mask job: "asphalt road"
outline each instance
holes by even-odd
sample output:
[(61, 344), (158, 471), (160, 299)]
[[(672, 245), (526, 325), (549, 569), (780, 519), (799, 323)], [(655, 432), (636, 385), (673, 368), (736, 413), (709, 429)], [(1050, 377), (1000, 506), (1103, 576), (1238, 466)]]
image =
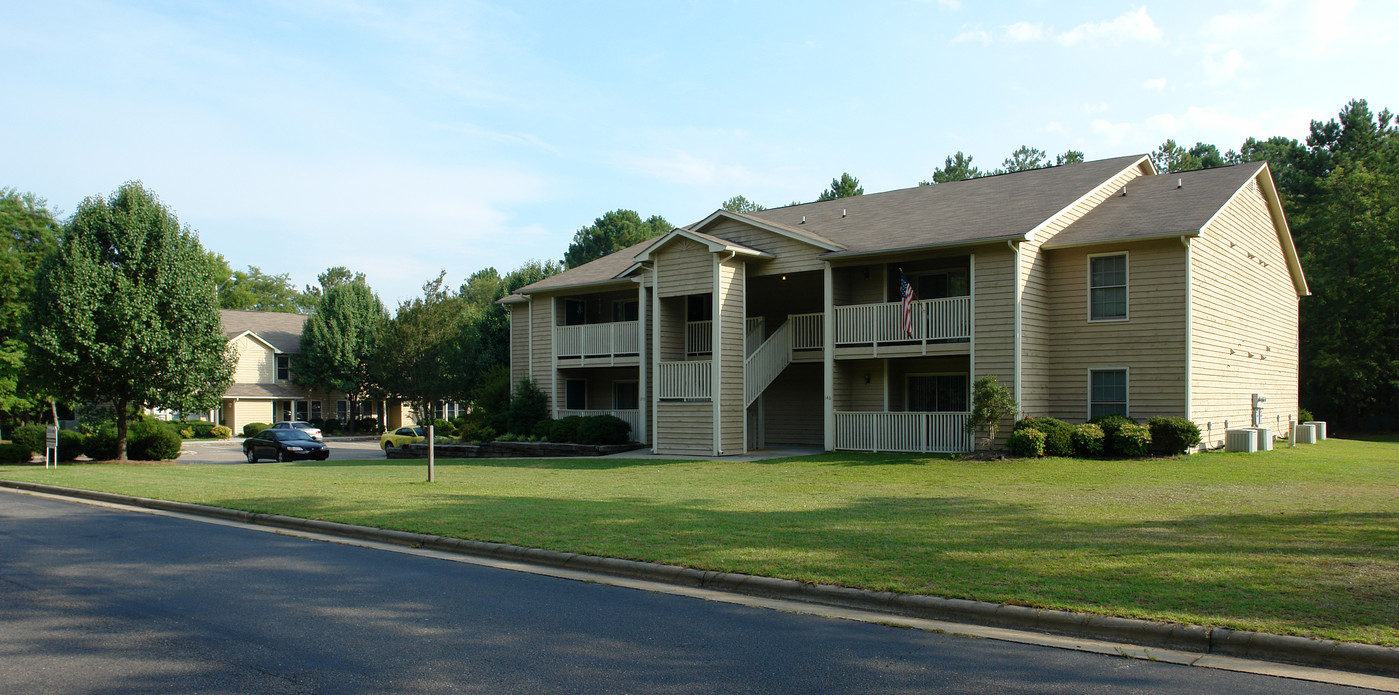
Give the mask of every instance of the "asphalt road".
[[(178, 463), (191, 464), (237, 464), (248, 465), (242, 450), (242, 438), (236, 437), (228, 440), (185, 440)], [(376, 438), (372, 439), (357, 439), (349, 440), (332, 438), (326, 442), (330, 450), (330, 460), (356, 460), (385, 458)]]
[(836, 620), (529, 574), (195, 521), (0, 492), (0, 693), (380, 693), (411, 692), (550, 693), (1110, 693), (1212, 692), (1286, 694), (1360, 692), (1349, 688)]

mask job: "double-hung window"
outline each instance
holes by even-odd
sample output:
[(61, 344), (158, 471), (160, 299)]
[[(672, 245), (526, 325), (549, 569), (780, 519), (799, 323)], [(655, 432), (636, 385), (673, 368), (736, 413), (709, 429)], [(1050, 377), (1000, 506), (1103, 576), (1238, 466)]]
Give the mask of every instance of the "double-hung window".
[(1110, 368), (1106, 369), (1089, 369), (1089, 418), (1113, 414), (1128, 416), (1128, 370), (1124, 368)]
[(276, 370), (275, 379), (278, 381), (288, 381), (290, 378), (290, 355), (284, 354), (275, 355), (275, 362)]
[(1094, 255), (1088, 257), (1089, 293), (1089, 321), (1099, 321), (1126, 320), (1128, 316), (1128, 264), (1126, 252), (1116, 254)]

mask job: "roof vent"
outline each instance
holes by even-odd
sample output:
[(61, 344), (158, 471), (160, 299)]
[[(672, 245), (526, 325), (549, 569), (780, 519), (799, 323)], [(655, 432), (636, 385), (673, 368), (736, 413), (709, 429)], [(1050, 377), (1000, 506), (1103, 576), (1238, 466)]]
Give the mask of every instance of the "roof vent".
[(842, 209), (842, 218), (845, 218), (846, 216), (846, 209)]
[(801, 224), (805, 224), (806, 220), (806, 217), (802, 215)]
[(1121, 191), (1121, 195), (1122, 197), (1126, 197), (1127, 193), (1127, 189), (1126, 185), (1124, 185)]
[(1177, 188), (1178, 189), (1182, 188), (1183, 183), (1183, 179), (1179, 178), (1178, 177)]

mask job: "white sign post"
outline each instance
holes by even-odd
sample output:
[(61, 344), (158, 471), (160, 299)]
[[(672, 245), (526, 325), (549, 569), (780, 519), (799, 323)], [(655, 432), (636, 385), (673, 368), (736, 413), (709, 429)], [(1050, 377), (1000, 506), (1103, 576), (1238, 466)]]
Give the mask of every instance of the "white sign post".
[(58, 466), (58, 426), (51, 425), (46, 427), (46, 444), (45, 457), (46, 469), (50, 468), (50, 463), (55, 470)]

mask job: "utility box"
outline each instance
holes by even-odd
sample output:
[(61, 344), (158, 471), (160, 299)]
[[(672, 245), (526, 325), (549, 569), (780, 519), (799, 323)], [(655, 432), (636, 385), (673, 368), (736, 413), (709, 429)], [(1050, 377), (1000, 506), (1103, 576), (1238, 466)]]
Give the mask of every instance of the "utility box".
[(1295, 435), (1295, 441), (1299, 444), (1316, 444), (1316, 428), (1311, 424), (1299, 424), (1294, 427)]
[(1308, 421), (1302, 424), (1313, 426), (1316, 433), (1316, 441), (1327, 440), (1327, 427), (1325, 421)]
[(1257, 434), (1257, 451), (1272, 451), (1274, 447), (1274, 443), (1273, 432), (1271, 428), (1263, 427), (1258, 427), (1254, 428), (1247, 428), (1254, 430)]
[(1241, 428), (1243, 429), (1227, 429), (1225, 441), (1226, 445), (1226, 451), (1252, 453), (1258, 451), (1258, 432), (1254, 429)]

